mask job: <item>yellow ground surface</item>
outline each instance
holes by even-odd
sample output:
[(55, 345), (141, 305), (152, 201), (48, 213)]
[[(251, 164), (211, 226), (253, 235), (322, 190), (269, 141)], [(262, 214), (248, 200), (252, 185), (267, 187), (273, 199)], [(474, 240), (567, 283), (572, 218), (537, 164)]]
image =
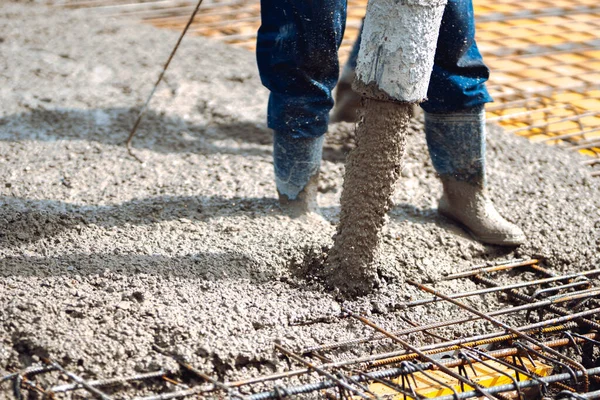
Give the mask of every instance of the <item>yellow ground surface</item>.
[[(419, 396), (430, 398), (451, 395), (455, 392), (460, 393), (475, 390), (475, 388), (465, 384), (461, 385), (459, 381), (443, 372), (435, 370), (426, 372), (417, 372), (403, 382), (402, 377), (391, 379), (392, 383), (410, 393), (413, 389)], [(474, 362), (470, 365), (465, 367), (467, 378), (485, 388), (511, 384), (517, 381), (523, 382), (532, 379), (499, 362), (492, 360), (487, 360), (482, 363)], [(382, 383), (370, 383), (369, 390), (381, 397), (396, 400), (414, 399), (410, 396), (405, 396), (393, 388)], [(529, 360), (523, 359), (523, 366), (533, 375), (544, 377), (549, 375), (552, 371), (552, 367), (544, 364), (538, 360), (534, 365)], [(454, 373), (461, 375), (459, 367), (450, 368)]]

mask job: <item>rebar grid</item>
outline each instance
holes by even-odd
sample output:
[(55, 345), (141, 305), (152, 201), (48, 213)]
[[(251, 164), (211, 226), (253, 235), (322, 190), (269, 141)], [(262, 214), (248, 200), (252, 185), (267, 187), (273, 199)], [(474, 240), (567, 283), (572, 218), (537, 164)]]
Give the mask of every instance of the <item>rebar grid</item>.
[[(339, 319), (354, 319), (377, 332), (371, 336), (299, 350), (280, 343), (274, 345), (276, 351), (291, 364), (299, 366), (272, 374), (235, 381), (223, 381), (199, 369), (168, 350), (155, 347), (156, 351), (177, 361), (180, 371), (152, 371), (131, 376), (95, 380), (85, 379), (81, 373), (76, 374), (54, 360), (44, 359), (44, 363), (0, 377), (0, 390), (11, 385), (14, 397), (21, 400), (26, 393), (35, 392), (47, 399), (77, 391), (85, 391), (89, 396), (100, 399), (129, 398), (132, 382), (155, 382), (148, 387), (159, 388), (159, 392), (137, 398), (141, 400), (162, 400), (201, 396), (212, 396), (252, 400), (273, 399), (320, 391), (329, 398), (383, 398), (422, 399), (426, 390), (435, 390), (437, 399), (461, 399), (482, 397), (506, 399), (505, 393), (514, 391), (521, 400), (526, 400), (522, 389), (536, 387), (540, 394), (570, 392), (585, 398), (592, 398), (599, 387), (590, 377), (600, 376), (600, 369), (594, 365), (600, 361), (600, 320), (600, 287), (595, 285), (600, 270), (559, 275), (540, 266), (540, 260), (518, 260), (475, 266), (467, 270), (445, 276), (442, 281), (456, 281), (458, 287), (467, 280), (484, 286), (475, 290), (446, 294), (415, 281), (407, 282), (434, 296), (408, 301), (386, 316), (386, 320), (396, 318), (409, 324), (403, 330), (391, 332), (368, 317), (344, 308)], [(452, 306), (467, 312), (467, 316), (420, 324), (405, 317), (406, 310), (415, 307), (426, 307), (434, 303)], [(460, 299), (499, 294), (514, 303), (483, 312), (463, 303)], [(382, 341), (386, 348), (393, 346), (395, 350), (371, 354), (368, 349), (360, 357), (338, 358), (345, 349)], [(481, 334), (452, 339), (435, 331), (441, 328), (455, 328), (467, 324), (478, 324)], [(71, 383), (59, 383), (45, 387), (37, 377), (58, 374)], [(509, 284), (501, 284), (508, 275), (521, 279), (526, 272), (540, 276)], [(426, 345), (413, 343), (410, 338), (415, 334), (427, 335), (434, 342)], [(488, 384), (481, 371), (487, 371), (499, 384)], [(508, 324), (498, 318), (507, 318), (524, 322), (517, 326)], [(482, 322), (488, 322), (499, 331), (490, 331)]]

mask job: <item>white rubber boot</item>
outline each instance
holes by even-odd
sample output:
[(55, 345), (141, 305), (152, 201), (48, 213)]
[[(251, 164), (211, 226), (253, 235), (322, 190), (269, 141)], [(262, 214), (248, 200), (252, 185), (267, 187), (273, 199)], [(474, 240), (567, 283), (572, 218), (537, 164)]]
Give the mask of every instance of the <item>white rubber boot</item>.
[(526, 237), (521, 229), (501, 216), (495, 208), (486, 190), (485, 167), (485, 112), (482, 106), (460, 112), (440, 114), (425, 113), (425, 128), (428, 145), (433, 164), (443, 183), (444, 192), (439, 204), (438, 210), (440, 214), (459, 223), (477, 240), (483, 243), (504, 246), (517, 246), (525, 243)]
[(458, 181), (450, 177), (442, 177), (444, 193), (439, 202), (438, 210), (440, 214), (457, 222), (470, 233), (473, 238), (483, 243), (505, 246), (517, 246), (525, 243), (526, 237), (521, 229), (501, 216), (495, 208), (485, 189), (467, 182)]

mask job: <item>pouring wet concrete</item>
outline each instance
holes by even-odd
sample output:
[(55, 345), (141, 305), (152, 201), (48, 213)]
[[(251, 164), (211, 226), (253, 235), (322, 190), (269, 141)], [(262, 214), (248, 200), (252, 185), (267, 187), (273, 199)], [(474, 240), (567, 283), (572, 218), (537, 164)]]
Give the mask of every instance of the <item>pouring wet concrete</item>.
[[(179, 34), (117, 19), (100, 19), (89, 13), (7, 2), (0, 11), (0, 171), (0, 374), (29, 364), (48, 354), (85, 378), (114, 376), (177, 366), (173, 360), (152, 349), (155, 345), (183, 356), (201, 370), (226, 380), (288, 368), (273, 352), (274, 339), (293, 349), (371, 334), (361, 323), (339, 318), (340, 302), (314, 276), (330, 246), (338, 219), (345, 152), (353, 146), (353, 124), (334, 124), (326, 142), (319, 201), (328, 224), (316, 225), (289, 218), (278, 210), (271, 160), (271, 135), (264, 125), (267, 93), (260, 85), (253, 54), (198, 37), (186, 37), (133, 143), (143, 165), (129, 157), (123, 143), (141, 105)], [(526, 256), (544, 257), (546, 266), (560, 273), (596, 268), (599, 261), (600, 186), (579, 163), (584, 157), (550, 147), (535, 145), (490, 126), (488, 142), (489, 177), (495, 204), (503, 214), (526, 230), (529, 240), (514, 251), (479, 244), (451, 222), (437, 215), (435, 208), (441, 189), (427, 155), (421, 121), (412, 121), (408, 128), (405, 161), (374, 263), (381, 285), (375, 293), (344, 304), (392, 330), (406, 326), (393, 305), (424, 295), (404, 283), (404, 278), (432, 279), (488, 260)], [(437, 304), (401, 312), (405, 316), (422, 323), (461, 315), (454, 308)], [(484, 330), (479, 325), (448, 328), (439, 333), (449, 336)], [(497, 306), (495, 296), (471, 300), (482, 310)], [(455, 283), (435, 286), (449, 292), (457, 290)], [(368, 349), (373, 352), (391, 347), (383, 342)], [(0, 397), (8, 395), (8, 386), (0, 387)], [(460, 289), (471, 290), (476, 285), (466, 282)], [(365, 350), (347, 349), (349, 357)]]

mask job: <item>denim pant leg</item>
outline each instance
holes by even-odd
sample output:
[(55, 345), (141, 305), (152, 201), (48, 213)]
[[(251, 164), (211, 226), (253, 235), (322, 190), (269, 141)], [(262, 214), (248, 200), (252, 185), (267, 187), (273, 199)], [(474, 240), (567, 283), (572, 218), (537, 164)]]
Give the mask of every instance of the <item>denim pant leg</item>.
[(472, 0), (448, 0), (442, 19), (433, 69), (428, 90), (428, 100), (420, 105), (426, 112), (435, 113), (447, 113), (469, 109), (493, 101), (486, 88), (485, 84), (489, 76), (489, 70), (484, 63), (475, 41), (475, 24)]
[(262, 82), (270, 91), (268, 110), (268, 126), (278, 132), (287, 133), (293, 138), (317, 138), (326, 132), (329, 119), (329, 112), (333, 105), (332, 90), (337, 82), (339, 71), (338, 50), (344, 34), (346, 14), (346, 0), (261, 0), (261, 12), (262, 24), (258, 32), (257, 47), (257, 61)]
[[(485, 66), (475, 41), (475, 25), (473, 8), (471, 0), (449, 0), (445, 9), (440, 29), (433, 69), (428, 90), (428, 101), (421, 104), (425, 111), (433, 113), (444, 113), (465, 110), (493, 101), (486, 90), (485, 83), (489, 76), (489, 69)], [(360, 35), (355, 43), (349, 58), (346, 64), (346, 68), (356, 68), (356, 62), (360, 46)]]

